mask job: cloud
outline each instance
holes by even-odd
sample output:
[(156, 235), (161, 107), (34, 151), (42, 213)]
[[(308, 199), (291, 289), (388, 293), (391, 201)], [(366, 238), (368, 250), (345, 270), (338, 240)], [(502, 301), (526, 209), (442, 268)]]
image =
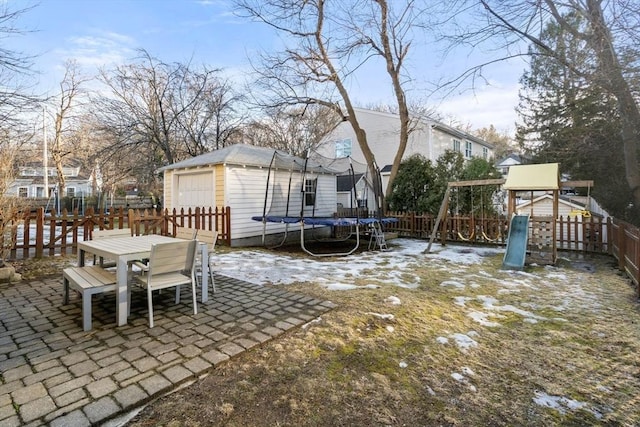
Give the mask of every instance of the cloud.
[(515, 109), (518, 103), (518, 91), (519, 87), (517, 84), (506, 86), (489, 84), (473, 91), (466, 92), (457, 96), (452, 96), (442, 101), (438, 108), (442, 113), (452, 115), (464, 123), (468, 122), (475, 128), (489, 127), (492, 123), (499, 130), (513, 132), (517, 116)]
[(136, 41), (132, 37), (114, 32), (98, 31), (94, 34), (78, 36), (72, 36), (67, 39), (68, 47), (63, 49), (56, 49), (55, 54), (63, 58), (73, 58), (84, 68), (97, 68), (121, 64), (131, 57), (135, 54)]

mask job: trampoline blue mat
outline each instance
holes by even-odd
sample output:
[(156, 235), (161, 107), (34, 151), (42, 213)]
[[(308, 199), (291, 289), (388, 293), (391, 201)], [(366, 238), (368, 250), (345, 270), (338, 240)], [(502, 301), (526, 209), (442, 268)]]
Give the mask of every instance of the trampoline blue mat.
[(283, 223), (287, 224), (303, 222), (308, 225), (341, 226), (358, 225), (368, 225), (376, 223), (380, 223), (385, 224), (398, 222), (398, 218), (389, 218), (385, 217), (381, 218), (357, 218), (345, 217), (341, 218), (323, 217), (302, 217), (270, 216), (253, 216), (251, 220), (263, 222), (262, 221), (277, 223)]

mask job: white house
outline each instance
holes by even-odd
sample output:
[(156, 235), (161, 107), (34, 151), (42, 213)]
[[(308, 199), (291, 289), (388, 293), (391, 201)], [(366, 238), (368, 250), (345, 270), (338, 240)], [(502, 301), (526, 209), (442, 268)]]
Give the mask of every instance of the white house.
[[(53, 195), (57, 188), (57, 174), (56, 169), (51, 167), (47, 168), (48, 185), (49, 189), (45, 192), (44, 173), (44, 169), (41, 162), (29, 163), (18, 167), (16, 177), (7, 190), (7, 194), (23, 198), (47, 198)], [(81, 197), (93, 194), (93, 176), (82, 172), (81, 167), (70, 165), (63, 167), (63, 174), (65, 177), (65, 194), (69, 197)]]
[[(560, 196), (558, 200), (558, 216), (566, 219), (569, 218), (579, 225), (568, 230), (564, 230), (564, 235), (571, 234), (576, 241), (583, 242), (584, 232), (591, 233), (595, 232), (588, 227), (583, 227), (582, 223), (589, 223), (589, 216), (598, 216), (604, 218), (609, 216), (592, 198), (581, 196), (567, 197), (569, 196)], [(553, 214), (553, 198), (551, 194), (544, 194), (529, 200), (523, 201), (515, 207), (518, 214), (527, 214), (531, 216), (544, 217), (551, 217)], [(570, 249), (582, 249), (582, 242), (576, 246), (565, 241), (561, 241), (557, 243), (559, 249), (567, 248)], [(607, 229), (603, 226), (601, 240), (607, 242)], [(560, 225), (556, 224), (556, 234), (560, 237)]]
[[(488, 160), (493, 157), (493, 145), (466, 132), (454, 128), (428, 117), (416, 118), (415, 130), (410, 134), (403, 158), (407, 158), (415, 154), (419, 154), (434, 162), (447, 150), (455, 150), (461, 152), (466, 159), (474, 157), (481, 157)], [(381, 173), (384, 189), (388, 184), (390, 166), (393, 162), (399, 144), (400, 120), (397, 114), (376, 111), (360, 108), (355, 108), (356, 114), (361, 127), (366, 131), (368, 143), (374, 155), (380, 169), (386, 171)], [(356, 161), (365, 163), (364, 157), (357, 141), (356, 136), (349, 122), (342, 122), (327, 136), (323, 140), (318, 151), (329, 157), (343, 157), (350, 156)]]
[(499, 170), (503, 177), (505, 177), (505, 179), (508, 174), (510, 166), (515, 166), (523, 164), (523, 159), (520, 154), (512, 153), (505, 158), (501, 160), (496, 164), (496, 168)]
[(256, 147), (244, 144), (236, 144), (173, 164), (160, 169), (164, 174), (164, 207), (171, 209), (224, 206), (231, 207), (231, 246), (260, 244), (265, 230), (271, 241), (276, 241), (284, 232), (286, 227), (284, 223), (271, 222), (266, 224), (251, 219), (257, 216), (268, 216), (273, 219), (288, 217), (293, 218), (303, 216), (332, 216), (337, 207), (336, 173), (326, 169), (308, 167), (308, 173), (303, 176), (304, 160), (270, 148)]

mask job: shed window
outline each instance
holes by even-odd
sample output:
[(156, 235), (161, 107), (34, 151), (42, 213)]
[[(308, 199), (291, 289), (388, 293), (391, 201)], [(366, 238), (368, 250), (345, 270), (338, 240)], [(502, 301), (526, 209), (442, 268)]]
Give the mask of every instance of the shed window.
[(486, 161), (488, 158), (488, 148), (486, 147), (483, 147), (482, 149), (483, 157)]
[(461, 150), (461, 141), (457, 139), (453, 139), (453, 151), (458, 152), (462, 151)]
[(306, 179), (304, 189), (304, 200), (305, 206), (314, 206), (316, 198), (317, 178), (313, 179)]
[(18, 197), (25, 198), (29, 197), (28, 196), (28, 188), (26, 187), (19, 187), (18, 190)]

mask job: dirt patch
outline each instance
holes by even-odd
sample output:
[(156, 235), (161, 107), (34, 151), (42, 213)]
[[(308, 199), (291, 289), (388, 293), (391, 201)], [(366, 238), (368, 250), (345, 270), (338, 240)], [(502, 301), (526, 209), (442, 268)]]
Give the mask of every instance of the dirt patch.
[(501, 255), (484, 256), (481, 263), (461, 265), (446, 259), (427, 258), (410, 272), (421, 279), (415, 290), (382, 284), (377, 288), (360, 288), (349, 291), (332, 291), (313, 283), (288, 284), (287, 289), (337, 303), (338, 308), (272, 342), (234, 358), (193, 385), (150, 404), (130, 422), (129, 426), (195, 426), (218, 425), (234, 426), (471, 425), (635, 425), (640, 423), (640, 366), (637, 361), (640, 348), (640, 304), (632, 286), (612, 268), (610, 259), (597, 257), (575, 263), (570, 260), (559, 267), (534, 267), (522, 272), (500, 271)]

